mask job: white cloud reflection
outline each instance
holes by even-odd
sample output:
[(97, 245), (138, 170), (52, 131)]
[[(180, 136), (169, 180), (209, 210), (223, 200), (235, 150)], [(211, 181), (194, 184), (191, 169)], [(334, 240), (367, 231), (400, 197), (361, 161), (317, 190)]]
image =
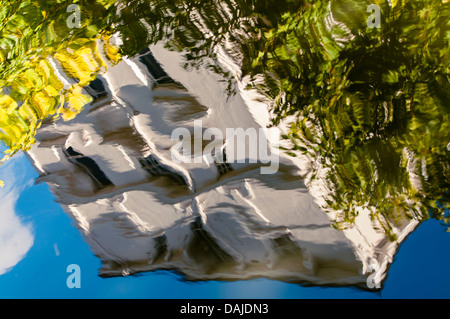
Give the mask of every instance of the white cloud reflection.
[(21, 192), (33, 181), (25, 176), (24, 169), (26, 163), (26, 157), (22, 154), (14, 157), (4, 165), (0, 167), (0, 177), (5, 183), (5, 187), (0, 189), (0, 275), (9, 271), (19, 262), (23, 259), (33, 244), (34, 240), (34, 236), (31, 225), (23, 221), (16, 213), (16, 204)]

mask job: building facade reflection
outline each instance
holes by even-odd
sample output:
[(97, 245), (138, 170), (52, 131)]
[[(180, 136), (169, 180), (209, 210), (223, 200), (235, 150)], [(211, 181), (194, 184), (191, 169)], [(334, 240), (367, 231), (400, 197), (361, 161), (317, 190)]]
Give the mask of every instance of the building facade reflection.
[[(75, 119), (67, 122), (57, 120), (42, 127), (36, 136), (37, 142), (27, 154), (40, 174), (39, 181), (48, 183), (65, 211), (69, 214), (95, 254), (102, 262), (100, 276), (119, 276), (160, 269), (180, 271), (188, 280), (238, 280), (260, 277), (317, 285), (353, 285), (367, 288), (367, 281), (376, 263), (380, 281), (384, 279), (399, 244), (418, 224), (413, 220), (406, 221), (397, 229), (398, 241), (390, 242), (384, 233), (376, 230), (367, 214), (361, 211), (353, 227), (342, 231), (333, 228), (330, 213), (320, 208), (318, 199), (322, 188), (308, 189), (303, 180), (309, 168), (303, 164), (302, 159), (280, 154), (278, 171), (274, 174), (261, 174), (259, 163), (227, 163), (223, 166), (204, 162), (174, 163), (171, 159), (171, 151), (176, 142), (170, 138), (173, 130), (182, 126), (192, 131), (194, 119), (201, 119), (205, 126), (223, 130), (232, 127), (264, 129), (267, 108), (260, 97), (242, 89), (229, 96), (227, 87), (218, 74), (201, 65), (198, 69), (184, 69), (182, 54), (164, 49), (162, 45), (153, 45), (139, 55), (111, 67), (85, 90), (95, 98)], [(225, 54), (222, 61), (232, 64)], [(193, 140), (192, 144), (206, 142)]]

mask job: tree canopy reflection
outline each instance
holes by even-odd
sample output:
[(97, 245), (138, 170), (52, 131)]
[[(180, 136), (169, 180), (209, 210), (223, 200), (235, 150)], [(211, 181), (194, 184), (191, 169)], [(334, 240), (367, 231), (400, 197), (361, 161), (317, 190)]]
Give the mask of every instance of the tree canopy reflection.
[[(134, 56), (146, 46), (162, 41), (170, 48), (184, 53), (189, 68), (205, 61), (217, 61), (216, 49), (222, 45), (241, 62), (242, 76), (251, 76), (250, 86), (256, 88), (270, 99), (274, 125), (288, 123), (291, 131), (283, 137), (293, 146), (284, 150), (293, 156), (308, 156), (312, 170), (307, 182), (324, 181), (329, 194), (324, 200), (328, 208), (337, 212), (335, 227), (343, 228), (353, 223), (360, 206), (369, 209), (372, 217), (392, 239), (391, 226), (405, 218), (425, 219), (430, 216), (448, 221), (450, 144), (449, 127), (450, 88), (449, 77), (449, 28), (450, 4), (446, 0), (337, 1), (258, 1), (242, 0), (210, 1), (178, 0), (78, 1), (81, 11), (81, 28), (67, 27), (67, 7), (72, 1), (1, 1), (0, 69), (3, 93), (0, 97), (1, 138), (12, 154), (31, 145), (36, 130), (45, 119), (61, 115), (71, 119), (88, 101), (81, 91), (106, 65), (99, 56), (104, 55), (113, 64), (123, 56)], [(76, 81), (70, 86), (65, 88), (50, 67), (49, 56), (59, 62), (66, 73)], [(369, 28), (367, 6), (376, 3), (382, 12), (380, 28)], [(208, 66), (229, 79), (231, 75), (213, 63)], [(111, 41), (113, 35), (118, 35), (123, 43), (116, 47)], [(97, 41), (103, 42), (103, 52), (98, 51)], [(95, 62), (86, 64), (86, 57)]]

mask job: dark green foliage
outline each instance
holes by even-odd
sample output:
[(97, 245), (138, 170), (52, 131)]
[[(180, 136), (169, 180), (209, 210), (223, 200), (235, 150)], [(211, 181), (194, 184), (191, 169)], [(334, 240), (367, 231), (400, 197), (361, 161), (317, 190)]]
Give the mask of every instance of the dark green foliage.
[[(390, 234), (391, 224), (405, 217), (428, 218), (430, 211), (434, 217), (443, 217), (449, 202), (450, 135), (449, 130), (449, 4), (437, 1), (411, 1), (391, 7), (387, 2), (382, 5), (383, 18), (380, 29), (369, 29), (364, 22), (366, 2), (340, 1), (327, 6), (328, 1), (316, 1), (296, 12), (285, 13), (277, 26), (266, 32), (263, 41), (266, 45), (253, 60), (249, 74), (266, 73), (267, 82), (260, 87), (275, 101), (275, 125), (285, 119), (286, 115), (297, 114), (298, 121), (292, 124), (291, 138), (317, 162), (329, 169), (327, 184), (334, 191), (328, 201), (330, 208), (341, 211), (337, 221), (340, 226), (353, 223), (357, 206), (370, 208), (374, 219), (379, 219), (386, 232)], [(332, 28), (326, 25), (327, 16), (338, 20)], [(412, 175), (416, 175), (421, 182), (412, 182)], [(341, 41), (336, 41), (338, 34)]]

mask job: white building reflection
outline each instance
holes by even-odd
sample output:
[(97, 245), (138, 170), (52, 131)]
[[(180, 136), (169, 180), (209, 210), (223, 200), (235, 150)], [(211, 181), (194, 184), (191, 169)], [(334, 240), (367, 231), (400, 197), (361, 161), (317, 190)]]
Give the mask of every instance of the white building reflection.
[[(222, 81), (219, 75), (204, 67), (190, 70), (184, 70), (181, 55), (152, 45), (151, 50), (111, 67), (86, 89), (96, 100), (73, 120), (66, 122), (59, 120), (44, 125), (37, 134), (37, 144), (27, 153), (40, 175), (39, 180), (48, 183), (64, 209), (72, 218), (95, 254), (102, 260), (100, 276), (116, 276), (160, 269), (178, 270), (189, 280), (233, 280), (260, 277), (319, 285), (354, 285), (366, 287), (370, 264), (379, 264), (380, 280), (384, 278), (399, 244), (417, 225), (412, 220), (397, 230), (399, 242), (390, 242), (383, 233), (376, 231), (367, 215), (361, 212), (354, 228), (342, 231), (331, 228), (330, 216), (316, 204), (320, 189), (308, 189), (302, 180), (309, 168), (302, 166), (302, 160), (281, 154), (278, 173), (262, 176), (259, 164), (172, 163), (171, 148), (178, 142), (170, 139), (173, 129), (181, 127), (192, 129), (194, 119), (201, 119), (205, 127), (214, 127), (225, 131), (227, 127), (255, 128), (259, 129), (269, 122), (266, 103), (256, 100), (258, 95), (238, 89), (234, 95), (227, 95), (227, 83)], [(205, 141), (191, 141), (203, 145)]]

